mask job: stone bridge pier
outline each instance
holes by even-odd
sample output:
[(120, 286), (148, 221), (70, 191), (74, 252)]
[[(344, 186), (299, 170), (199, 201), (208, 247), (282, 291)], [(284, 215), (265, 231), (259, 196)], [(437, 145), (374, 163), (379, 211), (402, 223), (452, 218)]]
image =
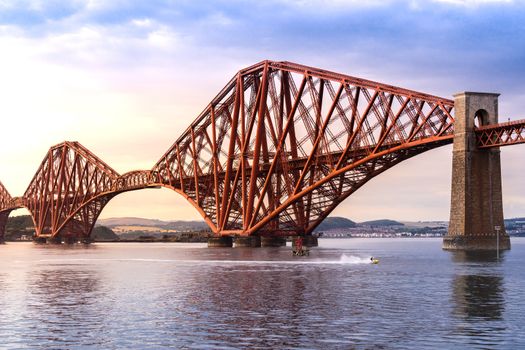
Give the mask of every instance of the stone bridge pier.
[(487, 93), (463, 92), (455, 95), (455, 128), (453, 148), (453, 153), (450, 220), (448, 234), (443, 241), (443, 249), (452, 250), (495, 250), (499, 242), (499, 250), (510, 249), (510, 240), (505, 230), (503, 213), (500, 158), (500, 148), (477, 149), (475, 127), (485, 125), (498, 123), (498, 94)]

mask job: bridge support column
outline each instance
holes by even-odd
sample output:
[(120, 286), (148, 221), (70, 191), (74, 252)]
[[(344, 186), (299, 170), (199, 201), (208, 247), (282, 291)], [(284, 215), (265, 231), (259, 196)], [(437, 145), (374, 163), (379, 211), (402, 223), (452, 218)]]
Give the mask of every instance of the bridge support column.
[(245, 247), (252, 248), (261, 247), (261, 237), (259, 236), (236, 236), (234, 242), (234, 246), (237, 247)]
[(35, 236), (33, 239), (34, 243), (37, 244), (45, 244), (47, 243), (47, 239), (45, 237)]
[(305, 236), (303, 241), (303, 245), (309, 247), (317, 247), (318, 245), (318, 237), (309, 235), (308, 235), (306, 236)]
[(10, 213), (10, 209), (9, 211), (6, 211), (0, 212), (0, 244), (6, 243), (5, 242), (5, 232), (7, 221)]
[[(55, 235), (57, 236), (48, 237), (46, 240), (46, 244), (62, 244), (62, 237), (59, 235)], [(71, 244), (74, 242), (70, 241), (64, 240), (65, 243)]]
[[(307, 236), (302, 236), (303, 242), (302, 240), (302, 245), (306, 247), (317, 247), (318, 245), (318, 238), (315, 236), (309, 235), (305, 235)], [(292, 241), (292, 247), (295, 247), (295, 244), (296, 242), (294, 238)]]
[(452, 176), (450, 220), (448, 234), (443, 241), (443, 249), (452, 250), (495, 250), (497, 246), (497, 237), (499, 233), (499, 250), (510, 249), (510, 240), (505, 230), (503, 217), (500, 158), (500, 148), (477, 149), (476, 142), (475, 125), (480, 125), (494, 124), (498, 122), (498, 94), (486, 93), (463, 92), (455, 95), (455, 115)]
[(286, 246), (286, 239), (282, 237), (270, 236), (266, 237), (262, 236), (264, 237), (261, 237), (261, 246), (264, 247), (277, 247)]
[(233, 238), (230, 236), (217, 236), (215, 237), (210, 237), (208, 240), (208, 247), (211, 248), (220, 248), (227, 247), (231, 248), (233, 245)]

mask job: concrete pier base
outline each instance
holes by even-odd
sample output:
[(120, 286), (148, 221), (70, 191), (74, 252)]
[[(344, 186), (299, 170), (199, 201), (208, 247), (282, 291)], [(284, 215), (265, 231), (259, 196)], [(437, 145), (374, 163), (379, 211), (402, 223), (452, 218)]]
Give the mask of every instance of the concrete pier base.
[(91, 238), (85, 238), (80, 240), (76, 237), (69, 236), (65, 237), (56, 236), (54, 237), (34, 237), (32, 241), (36, 244), (43, 244), (56, 245), (65, 244), (69, 245), (82, 244), (86, 245), (90, 244), (94, 242)]
[(67, 236), (62, 238), (62, 242), (66, 244), (74, 244), (78, 243), (78, 239), (77, 237)]
[[(302, 236), (302, 245), (305, 247), (317, 247), (318, 245), (318, 238), (314, 236)], [(292, 247), (295, 247), (295, 242), (296, 244), (295, 238), (296, 240), (297, 236), (293, 236), (295, 237), (292, 237)]]
[(318, 238), (314, 236), (307, 236), (303, 237), (303, 245), (307, 247), (317, 247), (318, 245)]
[(261, 237), (257, 236), (236, 236), (234, 240), (234, 246), (237, 247), (241, 247), (254, 248), (261, 247)]
[(455, 95), (454, 105), (455, 115), (452, 168), (451, 205), (448, 234), (443, 240), (443, 250), (455, 250), (476, 251), (497, 249), (497, 238), (499, 234), (499, 250), (505, 250), (510, 249), (510, 240), (505, 230), (503, 210), (500, 157), (500, 148), (477, 148), (476, 126), (498, 124), (498, 94), (488, 93), (463, 92)]
[(208, 247), (211, 248), (222, 248), (227, 247), (231, 248), (233, 245), (233, 238), (230, 236), (220, 236), (218, 237), (212, 237), (208, 239)]
[[(498, 247), (496, 236), (492, 235), (488, 236), (459, 236), (461, 235), (453, 236), (449, 235), (444, 237), (443, 242), (443, 249), (448, 250), (482, 251), (495, 251)], [(510, 239), (508, 235), (501, 235), (499, 238), (499, 250), (508, 250), (511, 248)]]
[(286, 239), (282, 237), (261, 237), (261, 246), (264, 247), (277, 247), (286, 246)]
[(33, 240), (34, 243), (37, 244), (45, 244), (47, 243), (47, 239), (44, 237), (34, 237)]
[(54, 236), (56, 237), (51, 237), (45, 238), (45, 243), (48, 244), (61, 244), (62, 242), (62, 238), (59, 236)]

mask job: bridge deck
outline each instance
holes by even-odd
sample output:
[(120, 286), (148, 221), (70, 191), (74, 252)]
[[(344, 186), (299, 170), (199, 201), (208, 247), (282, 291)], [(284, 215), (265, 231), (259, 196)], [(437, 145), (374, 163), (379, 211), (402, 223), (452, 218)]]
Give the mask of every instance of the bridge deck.
[(476, 131), (477, 137), (477, 144), (478, 148), (487, 148), (504, 146), (525, 143), (525, 119), (501, 123), (493, 125), (480, 126)]
[[(183, 195), (199, 212), (216, 234), (255, 234), (262, 231), (308, 233), (342, 201), (370, 179), (402, 161), (423, 152), (452, 142), (455, 122), (453, 115), (454, 101), (444, 98), (317, 68), (288, 62), (263, 61), (239, 71), (198, 116), (150, 170), (132, 171), (121, 175), (77, 142), (66, 142), (53, 146), (46, 155), (23, 197), (12, 198), (0, 185), (0, 214), (23, 206), (28, 208), (37, 224), (37, 235), (58, 234), (65, 229), (87, 236), (101, 211), (110, 199), (122, 192), (161, 186), (169, 187)], [(495, 147), (525, 142), (525, 120), (481, 127), (476, 131), (479, 148)]]

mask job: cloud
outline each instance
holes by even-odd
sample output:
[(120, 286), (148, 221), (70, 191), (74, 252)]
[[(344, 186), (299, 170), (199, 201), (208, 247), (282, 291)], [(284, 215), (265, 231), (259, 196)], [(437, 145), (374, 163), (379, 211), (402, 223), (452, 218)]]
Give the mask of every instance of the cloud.
[(83, 10), (85, 5), (83, 1), (72, 1), (48, 0), (44, 1), (38, 0), (28, 0), (24, 1), (0, 1), (0, 22), (7, 24), (19, 26), (25, 26), (34, 27), (64, 20)]
[(496, 5), (509, 4), (513, 4), (516, 2), (513, 0), (433, 0), (434, 2), (441, 3), (456, 5), (468, 7), (475, 7), (485, 5)]
[(358, 0), (274, 0), (272, 3), (293, 8), (298, 10), (313, 11), (319, 14), (341, 11), (350, 12), (356, 11), (360, 12), (364, 9), (373, 9), (399, 7), (417, 11), (426, 8), (433, 6), (436, 4), (447, 6), (472, 7), (508, 5), (514, 4), (518, 1), (512, 0), (370, 0), (366, 1)]
[(345, 9), (353, 9), (357, 8), (370, 7), (387, 6), (394, 2), (393, 0), (370, 0), (366, 1), (356, 0), (276, 0), (275, 2), (283, 4), (300, 8), (315, 8), (318, 10)]
[[(66, 139), (78, 140), (121, 172), (151, 166), (239, 69), (264, 59), (289, 60), (447, 97), (460, 90), (500, 91), (500, 114), (516, 119), (521, 116), (520, 104), (525, 94), (525, 42), (519, 38), (525, 37), (525, 8), (516, 1), (409, 1), (399, 0), (369, 1), (275, 0), (251, 3), (220, 0), (206, 2), (153, 0), (142, 2), (122, 1), (34, 1), (16, 2), (0, 0), (0, 92), (3, 98), (0, 110), (4, 135), (0, 142), (0, 179), (15, 195), (23, 192), (48, 147)], [(403, 212), (421, 219), (446, 218), (448, 209), (449, 174), (450, 152), (445, 150), (416, 158), (393, 169), (365, 186), (337, 209), (336, 213), (356, 219), (373, 219), (376, 213), (370, 210), (384, 192), (401, 201), (386, 200), (382, 216), (387, 216), (389, 207), (398, 207), (398, 218), (410, 219)], [(418, 178), (426, 183), (429, 195), (413, 196)], [(179, 217), (199, 217), (194, 211), (182, 210)], [(520, 162), (515, 162), (516, 173), (525, 171)], [(421, 172), (436, 165), (431, 175)]]

